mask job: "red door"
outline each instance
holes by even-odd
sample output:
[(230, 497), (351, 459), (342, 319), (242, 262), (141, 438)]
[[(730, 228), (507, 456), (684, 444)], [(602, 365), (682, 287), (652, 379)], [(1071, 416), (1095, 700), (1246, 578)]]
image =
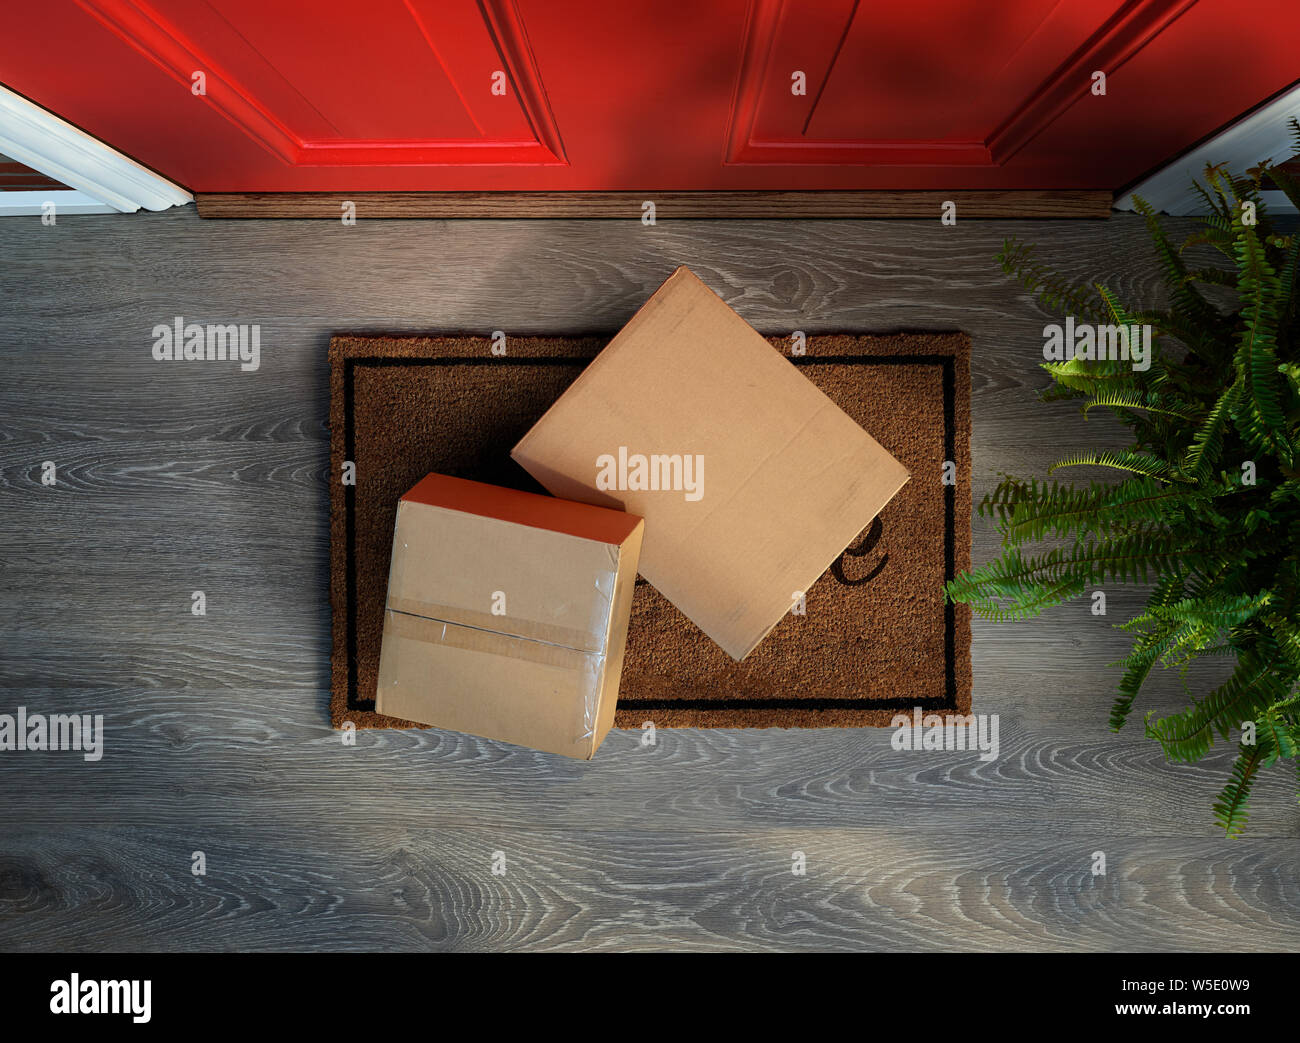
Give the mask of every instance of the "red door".
[(1300, 5), (1291, 0), (822, 0), (63, 0), (7, 9), (0, 44), (0, 81), (195, 191), (940, 188), (1119, 188), (1300, 78)]

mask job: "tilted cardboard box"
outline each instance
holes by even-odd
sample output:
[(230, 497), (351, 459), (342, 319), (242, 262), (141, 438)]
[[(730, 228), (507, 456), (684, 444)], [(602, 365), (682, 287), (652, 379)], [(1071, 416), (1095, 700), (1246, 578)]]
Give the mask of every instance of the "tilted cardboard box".
[(746, 656), (874, 518), (909, 478), (905, 468), (695, 276), (682, 266), (670, 277), (511, 452), (513, 457), (556, 496), (627, 510), (646, 519), (646, 534), (640, 561), (640, 573), (735, 660)]
[(375, 706), (379, 713), (588, 760), (612, 727), (643, 529), (642, 520), (627, 513), (431, 474), (402, 497), (397, 509)]

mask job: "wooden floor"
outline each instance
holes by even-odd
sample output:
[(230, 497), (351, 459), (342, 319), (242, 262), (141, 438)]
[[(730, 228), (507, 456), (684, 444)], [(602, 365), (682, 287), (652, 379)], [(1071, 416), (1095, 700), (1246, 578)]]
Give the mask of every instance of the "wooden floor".
[[(1036, 402), (1043, 317), (992, 261), (1004, 235), (1024, 234), (1067, 273), (1104, 278), (1125, 299), (1150, 302), (1157, 285), (1140, 223), (1130, 217), (1079, 223), (799, 222), (361, 222), (205, 222), (179, 211), (126, 217), (11, 218), (0, 221), (0, 687), (0, 711), (104, 713), (107, 752), (96, 765), (72, 753), (0, 752), (0, 948), (95, 950), (510, 949), (1069, 950), (1294, 950), (1300, 946), (1300, 823), (1293, 772), (1275, 769), (1260, 783), (1249, 837), (1228, 843), (1215, 830), (1209, 809), (1230, 762), (1228, 750), (1196, 766), (1168, 766), (1136, 725), (1116, 737), (1104, 727), (1123, 638), (1079, 602), (1029, 624), (975, 626), (975, 711), (1000, 715), (1001, 757), (892, 751), (887, 730), (666, 731), (648, 748), (635, 733), (614, 732), (590, 764), (438, 731), (361, 733), (351, 749), (327, 725), (327, 340), (334, 331), (578, 333), (616, 330), (676, 264), (687, 263), (762, 332), (964, 330), (972, 333), (975, 491), (980, 496), (1002, 470), (1038, 474), (1067, 448), (1115, 442), (1111, 423)], [(262, 324), (261, 369), (152, 361), (153, 326), (185, 321)], [(1184, 699), (1176, 676), (1162, 676), (1146, 705), (1167, 713)], [(975, 560), (987, 560), (996, 544), (977, 520)], [(1134, 595), (1111, 591), (1111, 621), (1138, 603)], [(207, 617), (190, 615), (193, 590), (207, 594)], [(56, 462), (58, 485), (41, 485), (42, 462)], [(792, 852), (806, 854), (807, 875), (791, 874)], [(191, 875), (193, 852), (205, 853), (207, 876)], [(1090, 872), (1100, 850), (1108, 873)]]

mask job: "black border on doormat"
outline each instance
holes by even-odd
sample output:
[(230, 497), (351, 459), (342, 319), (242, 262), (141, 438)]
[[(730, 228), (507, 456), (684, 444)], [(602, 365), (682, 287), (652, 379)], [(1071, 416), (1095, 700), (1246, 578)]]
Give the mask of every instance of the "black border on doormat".
[[(707, 711), (720, 710), (790, 709), (818, 711), (842, 709), (871, 710), (892, 709), (957, 710), (955, 627), (956, 623), (955, 605), (945, 598), (945, 693), (943, 697), (878, 699), (866, 698), (830, 699), (666, 699), (620, 700), (619, 707), (641, 711), (684, 709)], [(362, 356), (344, 358), (344, 459), (355, 460), (353, 420), (354, 371), (356, 366), (493, 365), (588, 366), (592, 358), (558, 356), (434, 357)], [(936, 365), (942, 367), (945, 459), (955, 461), (955, 356), (942, 354), (896, 355), (839, 355), (790, 357), (794, 365)], [(357, 699), (355, 531), (355, 485), (345, 486), (345, 532), (348, 680), (347, 709), (374, 712), (375, 699)], [(955, 485), (945, 485), (945, 580), (955, 578)]]

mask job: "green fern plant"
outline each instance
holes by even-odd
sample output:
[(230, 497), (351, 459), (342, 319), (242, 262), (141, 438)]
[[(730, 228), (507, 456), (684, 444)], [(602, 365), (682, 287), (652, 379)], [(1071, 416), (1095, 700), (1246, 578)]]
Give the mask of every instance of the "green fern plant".
[[(1100, 468), (1116, 472), (1123, 480), (1082, 485), (1005, 476), (979, 506), (979, 515), (993, 521), (1004, 543), (1000, 557), (949, 581), (946, 594), (988, 620), (1022, 620), (1107, 582), (1152, 583), (1145, 610), (1120, 626), (1133, 637), (1110, 716), (1112, 730), (1123, 728), (1155, 666), (1185, 668), (1208, 655), (1236, 658), (1231, 678), (1173, 716), (1145, 719), (1146, 732), (1172, 761), (1196, 761), (1218, 740), (1240, 733), (1237, 760), (1212, 812), (1229, 837), (1239, 835), (1246, 826), (1250, 793), (1259, 772), (1300, 752), (1300, 470), (1300, 234), (1278, 234), (1260, 192), (1269, 181), (1300, 208), (1300, 184), (1284, 170), (1262, 164), (1240, 176), (1209, 166), (1197, 188), (1209, 212), (1181, 248), (1172, 244), (1155, 212), (1142, 199), (1135, 202), (1153, 241), (1169, 296), (1165, 310), (1128, 310), (1104, 284), (1074, 286), (1037, 263), (1032, 248), (1010, 239), (998, 257), (1005, 273), (1018, 279), (1050, 310), (1133, 332), (1148, 324), (1153, 342), (1149, 369), (1139, 372), (1130, 361), (1077, 359), (1042, 364), (1053, 380), (1041, 397), (1047, 401), (1077, 400), (1085, 414), (1106, 409), (1131, 430), (1132, 444), (1123, 450), (1072, 453), (1051, 469)], [(1215, 265), (1190, 267), (1190, 247), (1208, 247), (1217, 254)], [(1300, 124), (1291, 124), (1300, 153)]]

